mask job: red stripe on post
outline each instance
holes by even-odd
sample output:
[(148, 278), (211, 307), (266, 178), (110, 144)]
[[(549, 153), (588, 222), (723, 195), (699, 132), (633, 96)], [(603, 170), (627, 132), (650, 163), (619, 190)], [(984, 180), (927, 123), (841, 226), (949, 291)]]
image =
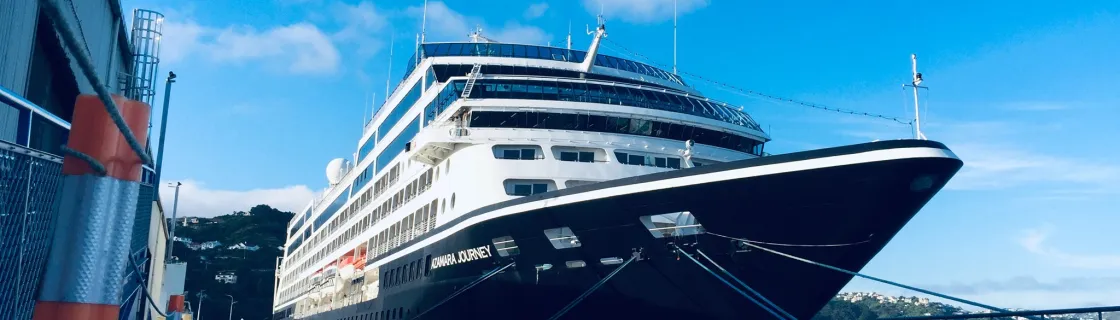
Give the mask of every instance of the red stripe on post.
[(117, 319), (119, 315), (120, 309), (118, 305), (112, 305), (66, 302), (40, 301), (35, 304), (33, 316), (33, 320), (69, 320), (73, 319), (94, 320), (106, 320)]
[[(73, 118), (67, 147), (88, 155), (102, 163), (108, 176), (127, 181), (141, 181), (142, 160), (132, 149), (109, 115), (105, 107), (96, 95), (79, 95), (76, 100)], [(113, 99), (130, 130), (142, 146), (146, 145), (148, 130), (147, 122), (149, 121), (151, 109), (146, 103), (128, 99), (118, 95), (113, 95)], [(67, 155), (64, 160), (62, 170), (64, 175), (79, 175), (96, 173), (85, 161)]]

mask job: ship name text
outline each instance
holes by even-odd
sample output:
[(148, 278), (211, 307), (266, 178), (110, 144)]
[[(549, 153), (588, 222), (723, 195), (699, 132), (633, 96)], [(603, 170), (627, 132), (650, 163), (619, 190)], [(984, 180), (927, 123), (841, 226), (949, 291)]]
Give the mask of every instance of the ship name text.
[(475, 248), (467, 249), (432, 258), (431, 269), (434, 270), (438, 268), (476, 260), (490, 258), (491, 254), (489, 246), (488, 245)]

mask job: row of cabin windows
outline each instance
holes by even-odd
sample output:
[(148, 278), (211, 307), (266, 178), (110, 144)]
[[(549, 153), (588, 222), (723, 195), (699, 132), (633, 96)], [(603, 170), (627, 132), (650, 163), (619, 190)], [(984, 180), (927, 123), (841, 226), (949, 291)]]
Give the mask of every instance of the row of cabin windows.
[(429, 255), (427, 259), (418, 259), (415, 261), (400, 265), (395, 268), (385, 271), (380, 282), (381, 288), (389, 288), (404, 284), (430, 275), (430, 267), (431, 259)]
[[(374, 258), (386, 253), (430, 231), (435, 229), (438, 214), (441, 212), (439, 205), (440, 203), (438, 199), (427, 204), (408, 215), (396, 223), (383, 230), (369, 239), (366, 244), (369, 257)], [(444, 207), (444, 212), (446, 212), (446, 207)]]
[(561, 151), (559, 159), (560, 161), (581, 162), (595, 162), (594, 152), (578, 151)]
[(507, 149), (502, 151), (501, 159), (514, 160), (528, 160), (543, 159), (543, 157), (539, 158), (536, 155), (536, 149), (527, 148), (525, 149)]
[[(678, 89), (651, 82), (597, 74), (587, 73), (582, 73), (577, 71), (549, 68), (531, 67), (516, 65), (482, 65), (480, 69), (481, 74), (489, 75), (540, 76), (558, 78), (585, 79), (606, 81), (630, 84), (671, 90), (675, 92), (680, 92)], [(452, 77), (460, 77), (468, 73), (473, 69), (474, 65), (470, 64), (453, 64), (441, 65), (433, 65), (435, 75), (439, 82), (446, 82)]]
[(664, 168), (681, 169), (681, 159), (674, 157), (661, 157), (646, 155), (632, 154), (616, 151), (615, 154), (619, 162), (623, 164), (639, 166), (650, 166)]
[[(375, 183), (374, 187), (366, 190), (363, 194), (360, 195), (358, 200), (353, 202), (348, 208), (351, 212), (357, 212), (362, 209), (374, 198), (380, 196), (383, 191), (391, 186), (398, 180), (401, 170), (399, 162), (393, 167)], [(326, 231), (320, 232), (308, 241), (308, 248), (312, 248), (319, 244), (326, 237), (334, 231), (338, 221), (344, 219), (339, 219), (329, 224)], [(291, 260), (295, 261), (303, 257), (308, 249), (300, 251), (298, 247), (289, 250), (297, 251), (289, 255)]]
[[(480, 79), (475, 82), (470, 94), (470, 98), (485, 98), (564, 101), (615, 105), (665, 111), (702, 117), (729, 123), (761, 131), (757, 123), (738, 107), (700, 97), (674, 93), (667, 90), (650, 90), (646, 88), (633, 88), (615, 84), (572, 82), (556, 80)], [(465, 81), (456, 80), (447, 85), (461, 92), (465, 87)]]
[[(310, 268), (314, 262), (321, 260), (325, 255), (334, 251), (365, 231), (409, 201), (428, 189), (437, 178), (438, 166), (429, 169), (373, 210), (370, 214), (363, 217), (361, 223), (355, 225), (345, 232), (336, 236), (327, 246), (321, 249), (310, 259), (301, 264), (296, 271), (287, 276), (290, 281), (304, 270)], [(369, 189), (341, 215), (347, 219), (367, 206), (370, 200), (379, 196), (381, 192), (391, 186), (399, 176), (400, 164), (397, 164), (371, 188)], [(345, 224), (347, 220), (340, 219), (332, 222), (327, 232), (318, 233), (315, 237), (316, 243), (329, 236), (336, 227)], [(430, 219), (430, 225), (434, 229), (435, 219)], [(413, 216), (408, 216), (397, 224), (401, 224)]]
[(528, 183), (522, 184), (516, 183), (512, 185), (512, 191), (509, 195), (520, 196), (527, 196), (535, 194), (544, 193), (548, 191), (548, 184), (544, 183)]
[(696, 143), (758, 155), (762, 155), (764, 143), (751, 138), (721, 131), (670, 122), (600, 115), (521, 111), (472, 111), (470, 117), (469, 126), (473, 128), (510, 128), (567, 130), (634, 135), (683, 141), (692, 140)]

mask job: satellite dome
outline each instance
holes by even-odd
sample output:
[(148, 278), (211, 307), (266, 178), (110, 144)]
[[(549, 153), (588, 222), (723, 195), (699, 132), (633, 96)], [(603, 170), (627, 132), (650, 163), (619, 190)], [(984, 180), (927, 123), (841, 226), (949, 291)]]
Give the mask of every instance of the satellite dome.
[(346, 160), (342, 158), (336, 158), (329, 162), (326, 168), (326, 175), (329, 183), (332, 185), (338, 184), (344, 176), (344, 170), (346, 166)]

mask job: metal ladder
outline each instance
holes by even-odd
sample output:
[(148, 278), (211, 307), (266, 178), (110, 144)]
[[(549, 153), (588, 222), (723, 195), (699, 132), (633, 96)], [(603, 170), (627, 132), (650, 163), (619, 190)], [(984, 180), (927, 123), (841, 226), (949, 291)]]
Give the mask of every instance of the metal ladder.
[(470, 73), (467, 74), (468, 78), (461, 96), (463, 98), (469, 98), (471, 92), (478, 76), (480, 75), (481, 64), (475, 64), (472, 69)]

